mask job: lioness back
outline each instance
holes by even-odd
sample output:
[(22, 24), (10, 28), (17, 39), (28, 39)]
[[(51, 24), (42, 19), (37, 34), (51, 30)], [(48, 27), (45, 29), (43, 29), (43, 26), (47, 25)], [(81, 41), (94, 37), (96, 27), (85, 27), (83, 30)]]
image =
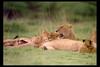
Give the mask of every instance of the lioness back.
[(58, 39), (60, 40), (55, 40), (48, 42), (44, 43), (43, 46), (45, 46), (49, 49), (48, 47), (53, 47), (55, 49), (60, 49), (63, 50), (61, 49), (66, 50), (78, 51), (82, 45), (84, 43), (79, 41), (67, 39)]

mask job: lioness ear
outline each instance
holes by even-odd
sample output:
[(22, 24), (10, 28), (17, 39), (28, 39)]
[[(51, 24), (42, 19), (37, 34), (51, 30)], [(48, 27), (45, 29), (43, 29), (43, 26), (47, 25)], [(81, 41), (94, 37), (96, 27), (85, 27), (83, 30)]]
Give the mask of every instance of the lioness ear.
[(85, 42), (85, 40), (82, 41)]
[(58, 30), (55, 31), (58, 32)]

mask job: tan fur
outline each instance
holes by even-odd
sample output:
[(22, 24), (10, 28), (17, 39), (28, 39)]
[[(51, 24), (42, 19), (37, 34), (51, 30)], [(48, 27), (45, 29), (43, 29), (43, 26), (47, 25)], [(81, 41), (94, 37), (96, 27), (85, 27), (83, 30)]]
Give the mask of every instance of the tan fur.
[(45, 29), (39, 36), (33, 37), (32, 38), (32, 42), (34, 43), (34, 47), (40, 47), (42, 44), (43, 43), (49, 40), (48, 39), (49, 34)]
[[(87, 53), (85, 52), (90, 53), (95, 53), (96, 51), (96, 47), (94, 46), (94, 42), (93, 41), (89, 40), (85, 40), (84, 44), (80, 50), (80, 53)], [(91, 41), (91, 43), (89, 42)]]
[(49, 32), (45, 31), (44, 30), (40, 36), (41, 37), (43, 41), (48, 41)]
[(34, 47), (40, 47), (42, 42), (43, 42), (42, 37), (40, 36), (36, 36), (38, 37), (33, 37), (32, 40), (33, 44), (34, 42)]
[(59, 34), (56, 32), (50, 32), (48, 37), (49, 41), (56, 40), (54, 39), (59, 39)]
[(35, 47), (39, 47), (44, 43), (48, 41), (51, 41), (57, 39), (58, 35), (56, 32), (50, 32), (50, 33), (46, 31), (42, 32), (42, 34), (40, 36), (34, 37), (32, 39), (33, 42)]
[(75, 34), (72, 28), (72, 25), (70, 24), (65, 24), (67, 25), (62, 25), (55, 31), (58, 32), (60, 34), (64, 35), (62, 36), (61, 37), (61, 38), (66, 39), (71, 39), (75, 40)]
[[(55, 40), (48, 42), (44, 43), (40, 48), (44, 48), (45, 47), (49, 50), (62, 50), (75, 51), (82, 52), (82, 51), (85, 52), (89, 52), (87, 51), (91, 52), (92, 48), (91, 50), (90, 48), (86, 46), (87, 43), (84, 44), (83, 42), (74, 40), (66, 39), (58, 39), (60, 40)], [(94, 50), (94, 47), (93, 48)], [(86, 51), (84, 51), (84, 50), (85, 50)]]
[(54, 49), (63, 50), (68, 50), (77, 51), (81, 48), (79, 47), (82, 47), (83, 42), (73, 40), (67, 39), (57, 39), (59, 40), (55, 40), (48, 42), (44, 43), (42, 47), (41, 45), (42, 48), (44, 46), (48, 48), (49, 50), (49, 47), (53, 47)]
[(91, 36), (90, 35), (90, 40), (96, 43), (96, 37), (97, 39), (96, 34), (96, 30), (93, 30)]

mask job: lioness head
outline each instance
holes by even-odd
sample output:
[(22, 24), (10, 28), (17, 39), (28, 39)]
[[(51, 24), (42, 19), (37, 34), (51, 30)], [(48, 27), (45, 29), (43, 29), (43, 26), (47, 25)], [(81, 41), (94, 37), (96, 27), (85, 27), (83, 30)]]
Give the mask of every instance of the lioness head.
[(80, 52), (84, 53), (82, 52), (92, 53), (96, 52), (96, 48), (94, 47), (95, 43), (94, 45), (93, 41), (89, 40), (83, 40), (83, 46), (80, 51)]
[(48, 37), (49, 41), (53, 40), (58, 39), (59, 34), (55, 32), (51, 32), (51, 34), (50, 32)]
[(62, 25), (55, 31), (60, 34), (60, 38), (66, 39), (64, 38), (71, 39), (75, 39), (75, 35), (72, 29), (72, 25), (70, 24), (65, 24), (67, 25)]

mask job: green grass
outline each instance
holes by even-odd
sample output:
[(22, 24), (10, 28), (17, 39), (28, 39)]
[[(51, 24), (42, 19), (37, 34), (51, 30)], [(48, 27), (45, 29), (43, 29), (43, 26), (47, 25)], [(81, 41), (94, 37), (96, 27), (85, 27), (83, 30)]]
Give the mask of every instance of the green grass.
[[(42, 34), (40, 33), (44, 30), (46, 30), (50, 32), (54, 32), (57, 28), (59, 26), (64, 23), (68, 23), (66, 22), (58, 21), (60, 22), (54, 21), (56, 22), (50, 21), (38, 20), (38, 21), (30, 19), (23, 18), (23, 19), (14, 20), (10, 21), (4, 20), (4, 38), (11, 38), (15, 36), (17, 34), (21, 35), (19, 36), (30, 37), (36, 35)], [(72, 23), (73, 25), (74, 30), (77, 37), (80, 38), (86, 38), (84, 39), (88, 38), (89, 35), (92, 31), (92, 29), (96, 28), (96, 21), (83, 21), (85, 22)], [(78, 36), (79, 35), (81, 36)]]
[(61, 50), (63, 51), (55, 50), (51, 50), (51, 51), (49, 50), (45, 51), (41, 49), (37, 48), (35, 48), (28, 46), (30, 47), (16, 48), (4, 48), (4, 58), (3, 56), (4, 61), (4, 65), (41, 65), (39, 64), (44, 65), (48, 64), (52, 65), (56, 64), (60, 65), (59, 64), (63, 65), (61, 64), (66, 65), (96, 65), (96, 54), (94, 53), (95, 54), (90, 54), (86, 53), (84, 54), (76, 52), (65, 51)]
[[(41, 49), (31, 47), (15, 48), (5, 48), (5, 46), (3, 50), (4, 52), (3, 56), (3, 61), (4, 65), (33, 65), (37, 64), (38, 65), (42, 64), (43, 65), (48, 64), (52, 65), (54, 64), (73, 65), (96, 65), (96, 56), (95, 52), (94, 54), (87, 54), (89, 53), (83, 54), (75, 52), (63, 51), (56, 51), (58, 50), (52, 51), (45, 51)], [(4, 39), (11, 38), (12, 38), (16, 35), (18, 34), (21, 37), (30, 37), (41, 34), (42, 31), (46, 29), (46, 30), (50, 32), (54, 32), (57, 28), (60, 25), (64, 23), (68, 23), (66, 22), (58, 21), (60, 22), (54, 21), (55, 22), (51, 21), (39, 20), (35, 20), (27, 18), (23, 18), (15, 20), (10, 21), (4, 18)], [(87, 21), (75, 23), (72, 23), (73, 27), (76, 37), (81, 39), (85, 39), (89, 38), (92, 31), (92, 29), (96, 28), (96, 21), (94, 20), (89, 21), (91, 20)]]

